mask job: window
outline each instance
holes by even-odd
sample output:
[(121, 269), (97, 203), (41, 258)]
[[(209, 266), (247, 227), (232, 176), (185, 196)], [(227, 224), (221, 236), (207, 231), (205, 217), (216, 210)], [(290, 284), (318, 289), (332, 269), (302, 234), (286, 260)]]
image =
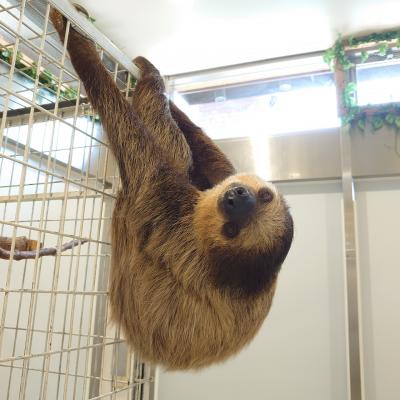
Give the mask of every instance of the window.
[[(190, 78), (185, 78), (185, 83), (181, 85), (172, 81), (174, 89), (173, 96), (174, 101), (200, 126), (214, 139), (220, 139), (242, 137), (264, 136), (336, 127), (340, 126), (337, 114), (336, 92), (333, 74), (326, 71), (296, 74), (297, 71), (293, 64), (289, 70), (281, 67), (275, 69), (265, 66), (264, 77), (258, 72), (253, 75), (242, 69), (237, 77), (237, 82), (227, 83), (220, 77), (213, 82), (198, 82), (199, 78), (194, 75), (191, 83)], [(316, 70), (327, 69), (322, 64), (316, 64), (308, 69)], [(225, 81), (235, 80), (230, 76)], [(240, 79), (248, 80), (242, 83)]]
[(400, 102), (400, 59), (390, 59), (383, 62), (374, 62), (363, 65), (363, 64), (358, 65), (356, 69), (357, 87), (357, 92), (358, 104), (361, 106), (371, 104), (381, 104), (393, 102)]

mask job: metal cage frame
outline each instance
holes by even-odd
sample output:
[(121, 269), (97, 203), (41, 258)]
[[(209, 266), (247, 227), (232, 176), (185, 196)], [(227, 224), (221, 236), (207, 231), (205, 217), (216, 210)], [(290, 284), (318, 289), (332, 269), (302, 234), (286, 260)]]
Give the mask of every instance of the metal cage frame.
[[(0, 398), (5, 399), (151, 399), (154, 395), (154, 368), (144, 363), (129, 351), (118, 328), (110, 324), (108, 309), (108, 277), (110, 266), (110, 227), (112, 207), (119, 187), (118, 170), (97, 117), (86, 100), (84, 90), (70, 62), (66, 46), (61, 44), (49, 19), (50, 6), (55, 7), (68, 18), (67, 33), (71, 23), (95, 41), (105, 64), (123, 93), (128, 97), (132, 86), (132, 78), (139, 72), (129, 59), (65, 0), (0, 0), (0, 104), (1, 118), (0, 143), (0, 236), (9, 238), (9, 258), (0, 259)], [(16, 244), (21, 236), (35, 243), (31, 259), (13, 260), (18, 251)], [(41, 257), (40, 246), (56, 248), (54, 256)], [(63, 252), (63, 243), (74, 239), (75, 245)]]

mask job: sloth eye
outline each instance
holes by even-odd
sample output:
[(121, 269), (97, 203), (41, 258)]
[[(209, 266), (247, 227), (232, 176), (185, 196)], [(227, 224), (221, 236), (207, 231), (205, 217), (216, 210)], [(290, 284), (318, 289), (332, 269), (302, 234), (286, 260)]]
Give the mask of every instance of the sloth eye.
[(224, 224), (222, 229), (224, 236), (231, 239), (235, 237), (239, 234), (240, 230), (239, 226), (237, 224), (230, 222), (228, 222)]
[(272, 201), (274, 196), (273, 195), (273, 194), (269, 189), (264, 187), (265, 188), (261, 188), (258, 192), (258, 197), (262, 203), (268, 203)]

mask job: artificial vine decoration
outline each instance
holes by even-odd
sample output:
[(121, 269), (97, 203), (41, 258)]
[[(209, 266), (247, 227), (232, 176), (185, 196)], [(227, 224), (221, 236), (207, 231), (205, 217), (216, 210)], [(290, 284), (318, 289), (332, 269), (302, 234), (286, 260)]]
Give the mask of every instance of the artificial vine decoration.
[[(34, 61), (31, 66), (30, 64), (23, 61), (22, 55), (18, 50), (17, 53), (15, 67), (22, 74), (35, 80), (38, 74), (38, 79), (42, 86), (41, 88), (47, 89), (56, 94), (58, 90), (58, 82), (56, 77), (49, 71), (45, 69), (38, 71), (37, 65)], [(78, 91), (76, 89), (69, 87), (65, 88), (61, 86), (60, 91), (60, 96), (67, 100), (76, 100)], [(11, 65), (13, 56), (13, 48), (0, 48), (0, 59)], [(88, 20), (92, 23), (96, 22), (95, 18), (91, 17), (83, 7), (75, 3), (74, 5), (76, 9), (84, 14)], [(39, 93), (36, 97), (42, 98)]]
[[(343, 125), (349, 124), (353, 127), (357, 127), (361, 132), (365, 132), (367, 123), (375, 132), (385, 126), (393, 128), (400, 134), (400, 104), (395, 103), (376, 106), (369, 106), (363, 107), (357, 106), (356, 98), (357, 88), (355, 82), (349, 82), (345, 87), (342, 94), (342, 98), (345, 112), (341, 117)], [(356, 49), (361, 47), (360, 59), (361, 63), (365, 63), (369, 58), (369, 54), (366, 50), (362, 50), (363, 45), (374, 43), (380, 43), (377, 54), (383, 58), (387, 56), (391, 48), (390, 45), (394, 43), (395, 47), (400, 48), (400, 30), (392, 30), (387, 32), (375, 33), (358, 37), (350, 37), (344, 40), (340, 35), (334, 45), (325, 52), (323, 58), (333, 71), (336, 67), (345, 71), (356, 66), (348, 57), (347, 52), (350, 49)]]
[[(380, 43), (378, 51), (379, 56), (386, 57), (390, 48), (390, 43), (396, 41), (396, 47), (400, 48), (400, 30), (392, 30), (387, 32), (375, 33), (358, 37), (350, 37), (344, 40), (340, 34), (338, 38), (332, 47), (325, 51), (323, 58), (325, 62), (329, 65), (332, 70), (335, 68), (335, 64), (339, 64), (345, 71), (355, 66), (348, 57), (346, 53), (346, 49), (352, 48), (354, 49), (363, 45), (373, 43)], [(362, 64), (367, 61), (369, 57), (368, 51), (362, 50), (360, 56)]]
[[(49, 71), (45, 69), (38, 70), (37, 64), (34, 61), (31, 65), (24, 60), (23, 59), (22, 55), (18, 50), (16, 57), (15, 65), (15, 69), (20, 73), (34, 80), (38, 77), (39, 83), (42, 85), (41, 88), (47, 89), (57, 94), (58, 86), (58, 81), (56, 77)], [(60, 89), (60, 94), (64, 99), (69, 100), (75, 100), (77, 97), (77, 90), (70, 87), (66, 88), (62, 87)], [(7, 63), (9, 65), (11, 65), (13, 56), (13, 48), (0, 48), (0, 59)], [(37, 96), (41, 97), (40, 94)]]
[(366, 107), (353, 107), (349, 109), (348, 114), (351, 119), (350, 122), (352, 127), (357, 127), (363, 133), (366, 129), (368, 123), (371, 126), (372, 130), (376, 131), (380, 129), (384, 126), (395, 129), (397, 133), (400, 133), (400, 104), (387, 104), (376, 108)]

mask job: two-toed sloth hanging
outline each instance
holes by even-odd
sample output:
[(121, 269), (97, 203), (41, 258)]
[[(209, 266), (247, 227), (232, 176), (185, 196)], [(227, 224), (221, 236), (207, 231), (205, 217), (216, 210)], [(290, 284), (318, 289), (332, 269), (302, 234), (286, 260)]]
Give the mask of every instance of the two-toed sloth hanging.
[[(254, 337), (268, 313), (275, 291), (278, 273), (291, 245), (293, 234), (293, 222), (286, 203), (274, 186), (253, 175), (236, 174), (231, 163), (203, 132), (165, 96), (163, 80), (155, 67), (141, 56), (134, 61), (142, 72), (133, 94), (132, 104), (127, 102), (102, 64), (93, 43), (71, 27), (67, 47), (73, 64), (84, 86), (90, 101), (99, 114), (119, 166), (122, 185), (114, 210), (112, 228), (112, 263), (110, 287), (110, 300), (113, 319), (120, 324), (128, 343), (147, 361), (160, 364), (170, 369), (185, 369), (198, 368), (224, 360), (238, 351)], [(67, 19), (53, 9), (50, 18), (63, 41)]]

